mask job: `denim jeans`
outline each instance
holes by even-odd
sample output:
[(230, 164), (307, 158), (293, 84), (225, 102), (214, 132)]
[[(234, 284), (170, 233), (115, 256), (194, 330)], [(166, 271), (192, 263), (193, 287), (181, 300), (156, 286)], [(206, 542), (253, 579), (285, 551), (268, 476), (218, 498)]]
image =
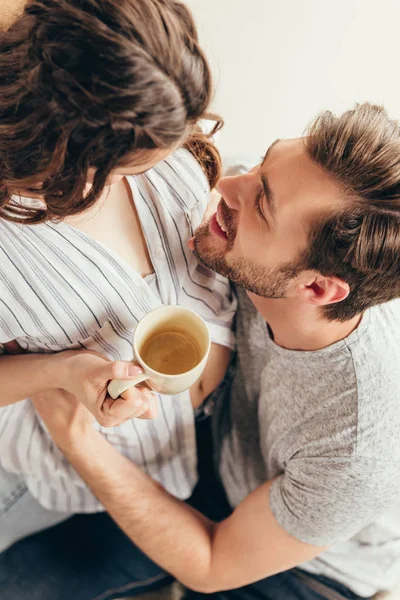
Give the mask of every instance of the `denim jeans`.
[(20, 539), (24, 538), (29, 535), (48, 528), (69, 518), (71, 514), (48, 510), (41, 506), (29, 492), (22, 478), (11, 473), (6, 472), (0, 466), (0, 553), (8, 547)]

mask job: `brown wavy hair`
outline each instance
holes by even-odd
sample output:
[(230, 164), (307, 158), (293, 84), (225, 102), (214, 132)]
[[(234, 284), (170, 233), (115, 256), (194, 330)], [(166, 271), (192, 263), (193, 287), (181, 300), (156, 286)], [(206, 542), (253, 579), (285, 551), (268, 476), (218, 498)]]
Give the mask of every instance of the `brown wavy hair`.
[[(212, 83), (209, 66), (201, 48), (192, 15), (184, 5), (175, 0), (30, 0), (22, 14), (0, 38), (0, 216), (8, 220), (32, 224), (77, 214), (92, 206), (100, 196), (112, 171), (118, 167), (147, 162), (150, 151), (172, 148), (180, 143), (198, 158), (213, 186), (220, 175), (220, 159), (215, 147), (194, 126), (205, 115), (211, 99)], [(15, 197), (20, 194), (43, 198), (44, 206), (28, 206)], [(89, 169), (96, 170), (91, 191), (85, 195)]]
[(307, 154), (340, 184), (346, 204), (315, 225), (301, 268), (316, 270), (326, 276), (337, 276), (349, 284), (350, 294), (343, 301), (324, 307), (324, 315), (330, 320), (346, 321), (375, 305), (400, 297), (400, 130), (398, 122), (389, 118), (383, 107), (367, 103), (363, 103), (337, 117), (326, 111), (312, 124), (305, 139)]

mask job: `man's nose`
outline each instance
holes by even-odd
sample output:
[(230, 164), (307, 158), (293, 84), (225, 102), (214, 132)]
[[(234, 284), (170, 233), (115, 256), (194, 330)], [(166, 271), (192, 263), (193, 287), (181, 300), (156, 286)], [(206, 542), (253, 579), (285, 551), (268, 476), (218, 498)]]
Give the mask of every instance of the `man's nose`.
[(217, 185), (217, 190), (221, 195), (228, 206), (230, 208), (234, 210), (239, 210), (240, 206), (240, 197), (241, 179), (241, 175), (237, 176), (227, 176), (220, 179)]

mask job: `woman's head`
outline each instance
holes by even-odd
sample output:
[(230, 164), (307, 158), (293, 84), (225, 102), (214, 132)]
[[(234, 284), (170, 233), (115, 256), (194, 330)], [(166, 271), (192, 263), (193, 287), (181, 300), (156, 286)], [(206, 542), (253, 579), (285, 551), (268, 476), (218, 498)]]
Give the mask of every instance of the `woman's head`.
[[(94, 204), (113, 172), (125, 172), (134, 165), (135, 172), (146, 169), (185, 141), (196, 121), (205, 113), (211, 98), (211, 76), (207, 62), (199, 46), (194, 22), (187, 8), (176, 0), (31, 0), (23, 14), (0, 39), (0, 197), (1, 217), (34, 222), (76, 214)], [(10, 199), (16, 193), (36, 193), (45, 198), (46, 210), (24, 208)], [(86, 181), (93, 181), (91, 191), (84, 197)]]

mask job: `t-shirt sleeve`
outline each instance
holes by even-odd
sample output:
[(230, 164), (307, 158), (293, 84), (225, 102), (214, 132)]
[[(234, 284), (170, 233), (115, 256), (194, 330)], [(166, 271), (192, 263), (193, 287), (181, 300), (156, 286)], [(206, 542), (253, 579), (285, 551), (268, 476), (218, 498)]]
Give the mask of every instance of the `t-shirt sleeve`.
[(391, 503), (395, 501), (395, 491), (398, 487), (396, 466), (375, 458), (366, 457), (304, 457), (290, 460), (284, 473), (273, 482), (270, 492), (270, 505), (277, 522), (292, 536), (304, 542), (318, 546), (329, 546), (349, 539), (384, 512)]

